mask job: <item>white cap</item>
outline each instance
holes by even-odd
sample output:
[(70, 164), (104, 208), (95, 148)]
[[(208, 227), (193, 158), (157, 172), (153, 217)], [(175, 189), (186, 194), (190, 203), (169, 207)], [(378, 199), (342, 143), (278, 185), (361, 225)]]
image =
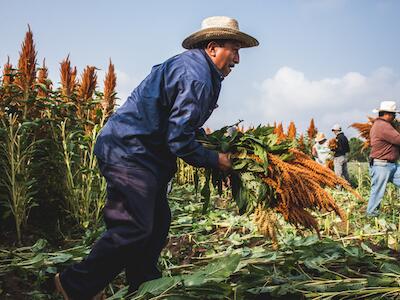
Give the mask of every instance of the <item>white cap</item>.
[(336, 125), (335, 123), (332, 127), (332, 131), (341, 131), (342, 129), (340, 125), (336, 123)]

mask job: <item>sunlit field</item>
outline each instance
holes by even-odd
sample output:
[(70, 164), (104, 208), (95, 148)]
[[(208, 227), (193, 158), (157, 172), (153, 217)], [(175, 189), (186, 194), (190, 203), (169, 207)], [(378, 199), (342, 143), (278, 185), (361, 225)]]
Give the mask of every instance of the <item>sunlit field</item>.
[[(159, 267), (163, 274), (162, 278), (142, 284), (137, 292), (129, 295), (122, 273), (106, 289), (107, 299), (385, 299), (400, 299), (400, 213), (399, 190), (389, 184), (378, 217), (369, 218), (365, 215), (370, 189), (366, 149), (361, 151), (363, 140), (352, 138), (349, 168), (351, 178), (350, 183), (335, 176), (329, 165), (321, 166), (314, 161), (310, 152), (317, 130), (312, 118), (307, 132), (297, 132), (294, 121), (286, 127), (269, 120), (255, 128), (243, 128), (240, 122), (234, 125), (234, 132), (228, 134), (228, 128), (206, 130), (207, 134), (197, 138), (206, 147), (224, 152), (231, 152), (234, 170), (231, 174), (222, 174), (211, 170), (195, 169), (179, 159), (177, 172), (172, 182), (172, 189), (168, 196), (173, 217), (168, 242), (159, 260)], [(61, 299), (54, 291), (53, 278), (56, 273), (87, 256), (94, 242), (104, 230), (102, 210), (106, 200), (106, 182), (99, 172), (93, 148), (99, 132), (115, 108), (117, 80), (113, 63), (109, 60), (104, 82), (100, 90), (95, 66), (88, 66), (83, 70), (76, 70), (68, 56), (61, 61), (59, 78), (49, 79), (45, 62), (38, 62), (31, 30), (26, 33), (18, 62), (7, 61), (2, 68), (0, 86), (0, 299)]]

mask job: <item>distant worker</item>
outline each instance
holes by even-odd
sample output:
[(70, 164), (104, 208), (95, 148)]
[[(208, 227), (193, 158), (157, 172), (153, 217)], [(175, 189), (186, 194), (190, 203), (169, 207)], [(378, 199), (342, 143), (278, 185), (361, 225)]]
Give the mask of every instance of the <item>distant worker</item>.
[(391, 182), (398, 187), (400, 187), (400, 171), (397, 162), (399, 158), (400, 134), (394, 127), (392, 123), (395, 119), (396, 114), (398, 111), (396, 109), (396, 103), (393, 101), (384, 101), (380, 103), (380, 108), (373, 110), (379, 117), (374, 122), (370, 132), (370, 140), (371, 144), (370, 161), (371, 191), (367, 209), (367, 216), (377, 216), (379, 213), (380, 204), (385, 192), (386, 186), (388, 182)]
[(318, 132), (315, 138), (315, 143), (312, 148), (312, 154), (315, 160), (320, 164), (326, 166), (327, 161), (330, 157), (331, 155), (331, 151), (328, 145), (328, 142), (323, 132)]
[(342, 177), (348, 181), (349, 181), (349, 176), (347, 166), (347, 158), (346, 154), (350, 151), (347, 137), (344, 134), (340, 125), (339, 124), (335, 124), (332, 128), (333, 133), (336, 135), (336, 147), (334, 150), (334, 170), (336, 175), (340, 177)]

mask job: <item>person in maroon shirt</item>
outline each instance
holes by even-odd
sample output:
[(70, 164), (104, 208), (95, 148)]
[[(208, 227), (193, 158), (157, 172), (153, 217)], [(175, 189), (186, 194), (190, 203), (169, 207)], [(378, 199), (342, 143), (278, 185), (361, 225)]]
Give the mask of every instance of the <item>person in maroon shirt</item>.
[(379, 109), (374, 110), (374, 112), (378, 112), (379, 116), (374, 122), (370, 132), (371, 147), (370, 160), (371, 192), (367, 209), (367, 216), (375, 216), (379, 215), (379, 210), (381, 201), (384, 195), (387, 183), (391, 182), (400, 188), (400, 169), (397, 161), (399, 157), (400, 133), (394, 128), (392, 124), (398, 111), (396, 109), (396, 103), (393, 101), (382, 101)]

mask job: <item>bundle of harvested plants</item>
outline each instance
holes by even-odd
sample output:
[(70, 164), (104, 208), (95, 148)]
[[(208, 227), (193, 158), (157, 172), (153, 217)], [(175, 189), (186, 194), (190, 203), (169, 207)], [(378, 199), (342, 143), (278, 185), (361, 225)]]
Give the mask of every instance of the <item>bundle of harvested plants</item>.
[[(315, 217), (311, 214), (311, 210), (333, 211), (343, 220), (347, 217), (335, 202), (332, 195), (324, 188), (328, 187), (333, 188), (340, 186), (360, 197), (345, 180), (336, 176), (334, 172), (320, 165), (305, 154), (294, 147), (293, 141), (287, 140), (279, 141), (273, 127), (260, 126), (254, 129), (243, 132), (235, 132), (231, 135), (226, 134), (229, 127), (225, 127), (199, 139), (206, 147), (222, 152), (231, 152), (232, 156), (233, 171), (230, 175), (230, 181), (233, 197), (241, 213), (252, 213), (258, 207), (257, 212), (259, 216), (261, 208), (274, 211), (282, 215), (284, 220), (298, 227), (313, 229), (318, 233), (319, 229)], [(205, 199), (205, 207), (207, 207), (210, 199), (210, 181), (221, 190), (223, 178), (223, 174), (209, 170), (206, 174), (206, 183), (202, 191), (202, 195)], [(265, 220), (266, 218), (255, 217), (259, 220)]]

